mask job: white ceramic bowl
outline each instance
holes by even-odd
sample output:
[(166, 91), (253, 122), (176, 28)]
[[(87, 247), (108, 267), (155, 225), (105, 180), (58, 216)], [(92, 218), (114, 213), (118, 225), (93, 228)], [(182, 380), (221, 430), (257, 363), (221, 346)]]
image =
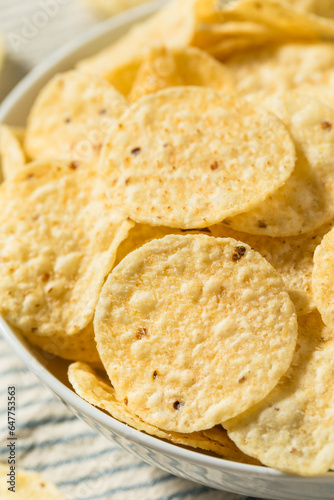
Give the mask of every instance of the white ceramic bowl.
[[(0, 318), (0, 330), (4, 337), (30, 370), (34, 373), (79, 417), (109, 439), (148, 463), (161, 468), (173, 474), (213, 488), (230, 491), (248, 496), (283, 500), (334, 500), (334, 473), (329, 473), (323, 476), (314, 478), (305, 478), (281, 473), (268, 468), (234, 463), (168, 443), (135, 430), (117, 421), (83, 401), (70, 388), (66, 375), (68, 363), (62, 360), (46, 358), (39, 349), (32, 347), (13, 329)], [(40, 65), (16, 87), (0, 108), (0, 122), (18, 126), (24, 125), (30, 108), (38, 92), (55, 73), (68, 70), (79, 60), (89, 56), (100, 50), (125, 33), (133, 23), (142, 20), (162, 6), (166, 1), (160, 0), (132, 10), (100, 25), (62, 48)]]

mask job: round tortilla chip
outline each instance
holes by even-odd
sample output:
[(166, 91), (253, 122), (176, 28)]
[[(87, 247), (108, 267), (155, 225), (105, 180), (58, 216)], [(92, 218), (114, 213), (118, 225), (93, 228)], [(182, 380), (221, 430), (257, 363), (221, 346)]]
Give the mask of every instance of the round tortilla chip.
[(265, 465), (287, 472), (310, 476), (320, 475), (327, 472), (334, 463), (334, 392), (333, 388), (334, 370), (334, 340), (333, 331), (323, 325), (318, 311), (310, 315), (299, 318), (299, 334), (296, 352), (290, 368), (275, 389), (260, 403), (236, 418), (224, 423), (229, 435), (241, 450), (260, 460)]
[(103, 148), (100, 167), (106, 184), (106, 188), (114, 203), (125, 211), (136, 222), (187, 229), (207, 227), (221, 221), (225, 218), (250, 209), (262, 202), (288, 179), (295, 166), (295, 148), (289, 134), (283, 124), (273, 115), (261, 108), (256, 108), (244, 101), (211, 89), (196, 87), (175, 87), (147, 96), (132, 105), (112, 131)]
[(150, 424), (168, 430), (179, 432), (191, 432), (208, 429), (243, 411), (262, 399), (270, 392), (290, 365), (295, 346), (297, 331), (295, 309), (277, 272), (255, 251), (235, 240), (214, 238), (203, 235), (170, 236), (150, 242), (129, 255), (113, 270), (103, 289), (95, 315), (94, 326), (99, 354), (120, 401), (128, 400), (128, 409)]
[(95, 346), (92, 322), (95, 309), (103, 284), (114, 263), (118, 246), (126, 236), (132, 225), (121, 213), (114, 209), (106, 197), (93, 167), (86, 165), (73, 169), (73, 165), (46, 162), (28, 165), (23, 172), (0, 186), (0, 312), (7, 321), (22, 331), (33, 343), (65, 358), (100, 361)]
[(3, 180), (7, 180), (15, 176), (17, 172), (22, 170), (26, 163), (26, 159), (22, 144), (20, 141), (20, 132), (18, 132), (16, 136), (16, 130), (2, 124), (0, 127), (0, 162)]
[(296, 144), (297, 156), (296, 168), (291, 176), (281, 188), (264, 202), (249, 212), (234, 217), (229, 222), (234, 229), (249, 233), (280, 237), (292, 236), (314, 231), (334, 218), (334, 110), (323, 103), (311, 97), (301, 94), (297, 91), (292, 91), (281, 96), (276, 96), (265, 101), (264, 105), (277, 114), (287, 126)]
[(15, 482), (16, 480), (15, 492), (7, 490), (11, 485), (7, 483), (10, 479), (7, 475), (11, 472), (9, 464), (0, 464), (0, 494), (1, 500), (10, 500), (14, 497), (20, 500), (65, 500), (65, 498), (52, 482), (47, 481), (37, 473), (23, 470), (15, 466)]
[[(294, 303), (298, 315), (308, 314), (314, 310), (316, 306), (313, 298), (312, 285), (313, 258), (316, 247), (320, 244), (323, 237), (333, 226), (332, 222), (313, 232), (298, 237), (278, 238), (252, 235), (236, 231), (222, 224), (203, 229), (195, 232), (222, 238), (232, 238), (245, 243), (259, 253), (276, 269), (283, 279), (291, 299)], [(115, 266), (119, 264), (127, 255), (152, 240), (159, 239), (171, 234), (182, 235), (190, 232), (164, 227), (156, 227), (145, 225), (137, 224), (130, 231), (127, 237), (118, 248)]]
[(31, 159), (47, 159), (62, 158), (67, 162), (71, 160), (80, 161), (90, 161), (99, 156), (105, 136), (109, 133), (112, 123), (122, 115), (128, 106), (123, 96), (105, 80), (79, 71), (71, 71), (56, 76), (43, 88), (33, 106), (29, 116), (25, 142), (27, 152)]
[(323, 320), (328, 327), (334, 327), (334, 230), (332, 230), (323, 238), (321, 245), (318, 246), (315, 252), (314, 261), (314, 266), (312, 280), (312, 284), (314, 292), (314, 298)]
[(193, 47), (187, 47), (180, 49), (168, 49), (161, 47), (152, 50), (145, 58), (139, 70), (131, 91), (128, 97), (130, 102), (134, 102), (148, 94), (152, 94), (160, 90), (171, 87), (180, 86), (199, 86), (212, 88), (223, 92), (232, 93), (234, 90), (233, 77), (229, 70), (205, 52)]
[(184, 434), (172, 432), (168, 432), (146, 423), (134, 414), (130, 412), (124, 402), (118, 402), (116, 398), (115, 392), (109, 381), (103, 378), (88, 365), (83, 363), (77, 362), (69, 366), (68, 373), (69, 380), (77, 394), (91, 404), (107, 412), (113, 417), (122, 422), (138, 430), (171, 442), (177, 444), (213, 452), (227, 459), (244, 463), (254, 464), (258, 464), (258, 461), (244, 455), (234, 444), (228, 437), (226, 432), (220, 425), (207, 431)]

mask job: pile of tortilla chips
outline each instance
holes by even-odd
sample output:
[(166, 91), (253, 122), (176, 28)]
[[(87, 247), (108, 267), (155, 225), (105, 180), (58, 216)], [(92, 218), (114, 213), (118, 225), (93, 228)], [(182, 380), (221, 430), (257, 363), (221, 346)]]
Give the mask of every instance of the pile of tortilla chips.
[(334, 19), (330, 2), (267, 0), (175, 0), (106, 50), (78, 64), (74, 70), (53, 77), (33, 104), (25, 131), (0, 126), (0, 152), (3, 182), (0, 188), (0, 314), (43, 351), (71, 360), (68, 377), (76, 392), (88, 402), (138, 430), (177, 444), (210, 452), (230, 460), (263, 465), (306, 476), (322, 475), (334, 467), (334, 144)]

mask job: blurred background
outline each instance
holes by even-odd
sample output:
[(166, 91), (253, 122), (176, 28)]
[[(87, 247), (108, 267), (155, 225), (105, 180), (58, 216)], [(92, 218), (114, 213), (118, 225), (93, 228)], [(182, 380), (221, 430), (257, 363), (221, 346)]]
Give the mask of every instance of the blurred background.
[(0, 49), (0, 61), (2, 52), (5, 52), (4, 63), (0, 76), (0, 101), (6, 96), (19, 80), (41, 61), (56, 49), (105, 18), (128, 8), (144, 2), (146, 0), (0, 0), (0, 35), (2, 39)]

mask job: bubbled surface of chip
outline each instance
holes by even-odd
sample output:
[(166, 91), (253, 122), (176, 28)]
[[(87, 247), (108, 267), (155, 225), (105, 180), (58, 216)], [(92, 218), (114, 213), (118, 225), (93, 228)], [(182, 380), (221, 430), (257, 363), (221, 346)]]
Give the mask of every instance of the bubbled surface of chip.
[(180, 432), (190, 432), (207, 429), (243, 411), (262, 399), (277, 383), (290, 364), (295, 346), (297, 331), (295, 309), (278, 274), (259, 254), (234, 239), (217, 239), (202, 235), (170, 236), (149, 243), (127, 256), (113, 271), (104, 287), (97, 309), (94, 325), (99, 353), (119, 400), (128, 400), (128, 408), (145, 421), (160, 428)]
[[(53, 344), (52, 353), (80, 360), (91, 360), (94, 338), (91, 324), (98, 298), (106, 277), (113, 266), (118, 246), (125, 237), (132, 224), (106, 200), (94, 168), (88, 165), (76, 168), (71, 164), (65, 166), (57, 163), (44, 162), (29, 165), (13, 179), (2, 185), (0, 197), (1, 210), (0, 239), (0, 311), (6, 320), (24, 332), (30, 340), (44, 348)], [(96, 349), (94, 358), (98, 361)]]
[(77, 362), (70, 365), (68, 371), (69, 380), (77, 394), (91, 404), (107, 412), (113, 417), (122, 422), (140, 431), (169, 441), (177, 444), (213, 452), (227, 459), (245, 463), (259, 464), (256, 460), (243, 454), (228, 437), (226, 432), (220, 425), (207, 431), (184, 434), (173, 432), (168, 432), (151, 425), (145, 422), (136, 415), (132, 413), (128, 410), (126, 401), (121, 402), (117, 401), (115, 391), (108, 380), (105, 379), (90, 366), (84, 363)]
[(265, 199), (286, 181), (291, 174), (295, 164), (295, 148), (285, 127), (275, 116), (233, 97), (211, 89), (195, 87), (178, 87), (165, 90), (143, 98), (131, 107), (111, 133), (102, 152), (101, 169), (109, 193), (116, 205), (124, 207), (124, 211), (136, 222), (182, 228), (200, 228), (220, 222), (226, 217), (245, 211), (246, 206), (250, 209)]
[(287, 472), (310, 476), (326, 473), (334, 463), (334, 395), (333, 388), (334, 366), (334, 338), (332, 329), (325, 327), (318, 312), (314, 312), (310, 315), (299, 318), (299, 333), (296, 352), (291, 366), (278, 385), (267, 398), (253, 408), (236, 418), (224, 423), (232, 440), (246, 453), (259, 459), (263, 464)]
[(127, 103), (122, 95), (105, 80), (79, 71), (69, 71), (69, 72), (57, 75), (42, 89), (32, 108), (29, 116), (25, 142), (26, 149), (31, 159), (48, 159), (61, 158), (65, 160), (89, 161), (99, 156), (103, 142), (109, 131), (114, 120), (120, 117), (127, 108)]

